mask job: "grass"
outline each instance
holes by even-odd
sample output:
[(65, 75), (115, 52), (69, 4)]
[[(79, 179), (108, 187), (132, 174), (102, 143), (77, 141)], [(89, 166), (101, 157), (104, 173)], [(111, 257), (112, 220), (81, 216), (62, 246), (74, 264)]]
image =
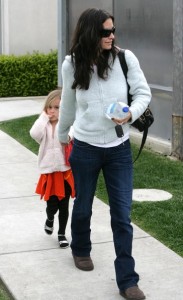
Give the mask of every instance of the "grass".
[[(183, 195), (182, 191), (183, 169), (183, 164), (181, 161), (177, 161), (145, 149), (144, 149), (140, 157), (134, 165), (134, 188), (148, 188), (165, 190), (173, 195), (172, 199), (167, 201), (147, 202), (149, 201), (140, 202), (134, 201), (132, 208), (132, 221), (137, 225), (144, 230), (181, 256), (183, 257), (183, 241), (182, 237), (183, 229)], [(13, 120), (0, 123), (0, 130), (2, 130), (14, 138), (23, 145), (33, 152), (37, 154), (38, 148), (38, 144), (32, 140), (29, 134), (29, 131), (33, 123), (37, 119), (37, 115)], [(96, 196), (106, 203), (107, 203), (107, 195), (103, 175), (100, 173), (96, 192)], [(135, 145), (132, 145), (132, 150), (135, 159), (139, 148)]]
[(10, 300), (13, 298), (11, 297), (10, 297), (5, 288), (4, 287), (4, 286), (0, 280), (0, 300)]

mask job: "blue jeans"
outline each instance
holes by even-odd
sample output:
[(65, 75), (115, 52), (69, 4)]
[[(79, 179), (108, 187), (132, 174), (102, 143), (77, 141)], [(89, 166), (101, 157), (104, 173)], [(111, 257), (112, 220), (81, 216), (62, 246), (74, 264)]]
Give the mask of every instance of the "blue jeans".
[(118, 287), (121, 291), (136, 285), (139, 279), (139, 275), (134, 271), (135, 263), (132, 254), (133, 229), (131, 225), (131, 221), (130, 216), (132, 200), (133, 178), (133, 168), (130, 141), (128, 140), (118, 146), (109, 148), (102, 148), (93, 146), (75, 139), (72, 152), (70, 158), (70, 162), (75, 181), (76, 194), (72, 214), (71, 226), (72, 238), (71, 247), (72, 251), (75, 256), (90, 256), (91, 248), (90, 231), (91, 233), (90, 224), (92, 213), (92, 206), (98, 177), (101, 170), (103, 171), (109, 201), (111, 220), (111, 226), (113, 234), (114, 245), (116, 254), (115, 264), (116, 278)]

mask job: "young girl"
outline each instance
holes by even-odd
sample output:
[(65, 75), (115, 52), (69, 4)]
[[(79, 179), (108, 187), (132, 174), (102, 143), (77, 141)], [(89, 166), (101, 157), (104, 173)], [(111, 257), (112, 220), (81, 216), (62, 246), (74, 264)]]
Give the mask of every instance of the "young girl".
[[(65, 148), (60, 145), (58, 138), (57, 127), (61, 94), (61, 90), (57, 89), (49, 93), (46, 99), (43, 111), (33, 125), (30, 131), (30, 135), (36, 142), (40, 144), (38, 156), (38, 166), (41, 174), (36, 189), (36, 193), (41, 195), (41, 200), (44, 196), (47, 206), (46, 211), (47, 217), (44, 228), (46, 233), (50, 235), (53, 233), (54, 226), (54, 215), (59, 211), (58, 219), (59, 223), (58, 237), (58, 241), (61, 248), (66, 248), (70, 246), (65, 236), (65, 231), (69, 214), (69, 198), (74, 196), (74, 182), (72, 172), (70, 166), (66, 165), (65, 156)], [(72, 134), (70, 130), (68, 138), (68, 142), (72, 139)]]

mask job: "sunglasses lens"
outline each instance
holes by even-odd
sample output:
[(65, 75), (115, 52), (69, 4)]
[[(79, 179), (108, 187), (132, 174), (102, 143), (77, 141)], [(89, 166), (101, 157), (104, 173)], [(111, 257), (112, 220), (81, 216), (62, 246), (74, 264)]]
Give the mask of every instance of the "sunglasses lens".
[(114, 26), (111, 30), (109, 29), (103, 29), (101, 32), (101, 37), (109, 37), (111, 34), (112, 32), (114, 35), (115, 31), (115, 27)]
[(113, 27), (112, 32), (114, 35), (115, 31), (115, 27)]

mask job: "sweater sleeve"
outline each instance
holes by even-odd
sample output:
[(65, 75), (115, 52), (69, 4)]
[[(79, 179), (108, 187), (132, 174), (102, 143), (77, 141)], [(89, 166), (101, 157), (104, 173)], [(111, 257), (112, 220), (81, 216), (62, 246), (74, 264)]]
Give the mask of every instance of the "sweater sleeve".
[(68, 136), (71, 125), (72, 126), (75, 119), (75, 114), (76, 98), (75, 91), (71, 87), (73, 83), (74, 79), (73, 74), (73, 67), (71, 62), (71, 58), (70, 56), (66, 56), (66, 58), (63, 63), (62, 66), (62, 72), (63, 86), (61, 98), (61, 103), (59, 115), (58, 132), (59, 141), (63, 143), (67, 143), (68, 141)]
[(40, 144), (43, 138), (46, 128), (47, 125), (49, 121), (49, 118), (47, 114), (43, 111), (39, 117), (35, 122), (30, 130), (30, 136), (39, 144)]
[(126, 62), (128, 66), (127, 80), (131, 89), (129, 91), (132, 96), (132, 102), (130, 107), (131, 115), (132, 113), (132, 118), (130, 123), (132, 123), (143, 114), (143, 113), (149, 104), (151, 100), (151, 93), (150, 88), (147, 82), (138, 60), (136, 56), (129, 50), (125, 50), (125, 54)]

